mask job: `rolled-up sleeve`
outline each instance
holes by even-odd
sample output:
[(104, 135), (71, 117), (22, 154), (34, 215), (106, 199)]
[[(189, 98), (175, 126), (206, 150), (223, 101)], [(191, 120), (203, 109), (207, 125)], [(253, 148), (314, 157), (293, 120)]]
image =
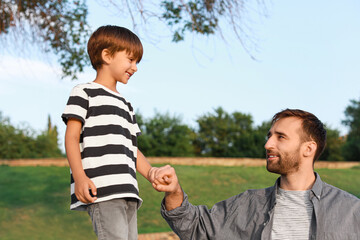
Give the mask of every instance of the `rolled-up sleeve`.
[(182, 238), (180, 239), (195, 239), (199, 240), (204, 239), (216, 239), (216, 237), (223, 228), (226, 223), (226, 221), (233, 211), (232, 212), (232, 208), (233, 198), (217, 203), (210, 209), (203, 205), (195, 206), (189, 203), (187, 194), (184, 193), (184, 198), (181, 206), (175, 209), (168, 211), (166, 210), (164, 200), (162, 201), (161, 208), (161, 213), (163, 217), (167, 222), (174, 232)]

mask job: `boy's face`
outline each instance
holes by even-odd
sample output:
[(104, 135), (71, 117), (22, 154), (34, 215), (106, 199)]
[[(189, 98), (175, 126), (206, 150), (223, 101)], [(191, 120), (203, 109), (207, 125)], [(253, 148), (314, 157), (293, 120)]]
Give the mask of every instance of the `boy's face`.
[(125, 51), (120, 51), (115, 53), (111, 58), (110, 62), (109, 63), (109, 67), (110, 73), (114, 80), (121, 83), (126, 84), (130, 78), (137, 70), (137, 60), (130, 54), (129, 54), (124, 50)]

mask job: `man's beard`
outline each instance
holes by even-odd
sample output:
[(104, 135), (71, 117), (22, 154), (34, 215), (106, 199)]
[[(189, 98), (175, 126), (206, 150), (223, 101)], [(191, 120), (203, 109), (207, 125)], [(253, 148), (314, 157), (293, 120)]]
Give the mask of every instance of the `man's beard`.
[[(284, 175), (294, 172), (298, 171), (300, 163), (300, 147), (291, 153), (285, 153), (281, 154), (281, 153), (274, 154), (279, 156), (277, 161), (275, 162), (271, 162), (267, 161), (267, 170), (270, 172), (279, 174)], [(271, 154), (275, 152), (268, 151), (267, 155), (273, 155)]]

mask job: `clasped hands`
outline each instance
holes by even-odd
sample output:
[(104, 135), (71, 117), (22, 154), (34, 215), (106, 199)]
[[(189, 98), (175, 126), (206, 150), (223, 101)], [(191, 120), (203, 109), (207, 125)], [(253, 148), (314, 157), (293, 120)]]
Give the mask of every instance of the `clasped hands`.
[(181, 188), (179, 184), (177, 176), (174, 168), (169, 165), (165, 165), (165, 166), (157, 168), (158, 167), (153, 167), (149, 170), (148, 177), (148, 178), (152, 185), (154, 189), (160, 192), (172, 193), (176, 192)]

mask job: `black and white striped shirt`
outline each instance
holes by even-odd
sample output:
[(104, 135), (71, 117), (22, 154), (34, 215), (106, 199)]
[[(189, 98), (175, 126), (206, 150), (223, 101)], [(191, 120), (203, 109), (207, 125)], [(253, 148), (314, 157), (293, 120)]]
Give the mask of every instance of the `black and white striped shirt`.
[[(121, 95), (95, 82), (85, 83), (74, 87), (70, 95), (68, 102), (62, 115), (63, 120), (66, 124), (69, 118), (74, 118), (79, 120), (83, 123), (80, 138), (80, 149), (83, 167), (86, 174), (94, 183), (97, 188), (97, 198), (96, 202), (100, 202), (118, 198), (135, 198), (139, 200), (139, 207), (142, 201), (139, 196), (138, 185), (136, 177), (137, 143), (137, 136), (141, 134), (131, 104), (124, 99)], [(71, 174), (71, 204), (70, 208), (76, 210), (85, 210), (86, 205), (78, 200), (75, 195), (74, 181)]]

